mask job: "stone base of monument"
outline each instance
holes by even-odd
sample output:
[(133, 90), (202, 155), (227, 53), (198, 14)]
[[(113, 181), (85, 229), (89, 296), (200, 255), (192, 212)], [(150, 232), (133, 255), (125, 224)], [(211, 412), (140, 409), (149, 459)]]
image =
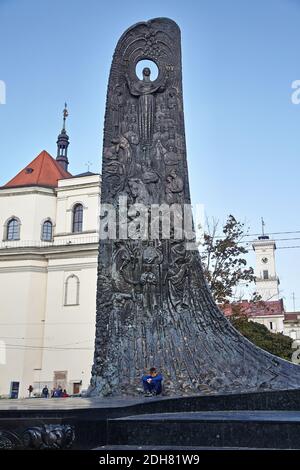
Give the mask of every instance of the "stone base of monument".
[(108, 445), (131, 446), (140, 447), (138, 446), (158, 447), (162, 445), (166, 448), (172, 446), (178, 449), (183, 448), (255, 448), (300, 449), (299, 439), (300, 435), (300, 412), (272, 411), (215, 411), (205, 412), (198, 412), (166, 413), (148, 414), (108, 420)]
[(251, 393), (185, 397), (135, 398), (122, 398), (90, 399), (82, 398), (48, 399), (0, 400), (0, 449), (62, 449), (66, 448), (79, 449), (198, 449), (205, 448), (220, 449), (224, 448), (255, 449), (300, 449), (300, 389), (286, 391), (258, 392)]

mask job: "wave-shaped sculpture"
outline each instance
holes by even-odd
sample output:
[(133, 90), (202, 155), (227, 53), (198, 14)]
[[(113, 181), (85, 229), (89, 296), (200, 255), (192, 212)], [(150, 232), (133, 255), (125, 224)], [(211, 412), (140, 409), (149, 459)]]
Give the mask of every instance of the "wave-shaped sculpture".
[[(118, 238), (110, 237), (100, 240), (99, 251), (95, 353), (89, 392), (90, 396), (136, 395), (144, 369), (154, 366), (160, 369), (165, 377), (164, 388), (165, 394), (186, 395), (199, 393), (204, 389), (214, 392), (232, 392), (258, 390), (298, 388), (300, 384), (300, 367), (280, 359), (256, 347), (237, 332), (215, 304), (204, 278), (198, 251), (188, 249), (185, 238), (175, 238), (173, 221), (170, 240), (159, 236), (153, 240), (143, 239), (140, 225), (136, 225), (137, 239), (122, 237), (117, 233)], [(128, 29), (119, 40), (114, 55), (109, 80), (105, 118), (101, 202), (103, 208), (110, 203), (120, 215), (120, 197), (127, 198), (126, 206), (139, 205), (148, 209), (156, 204), (176, 204), (179, 208), (190, 202), (184, 127), (180, 31), (176, 23), (168, 18), (159, 18), (139, 23)], [(136, 75), (136, 64), (143, 59), (152, 60), (158, 66), (158, 77), (152, 81), (149, 68), (144, 68), (142, 79)], [(133, 217), (129, 210), (127, 221)], [(121, 224), (117, 222), (117, 230), (121, 230)]]

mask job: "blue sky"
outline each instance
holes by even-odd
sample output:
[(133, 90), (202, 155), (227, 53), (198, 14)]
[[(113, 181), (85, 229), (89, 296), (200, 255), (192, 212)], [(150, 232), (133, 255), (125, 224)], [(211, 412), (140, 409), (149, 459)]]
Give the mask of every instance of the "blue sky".
[[(260, 232), (260, 217), (264, 215), (267, 232), (300, 232), (299, 207), (300, 105), (293, 104), (291, 83), (300, 78), (300, 64), (298, 50), (300, 39), (300, 0), (221, 0), (149, 1), (53, 0), (0, 0), (0, 79), (5, 81), (7, 89), (7, 103), (0, 106), (0, 143), (1, 169), (0, 184), (4, 184), (44, 148), (55, 156), (57, 134), (61, 127), (61, 115), (64, 102), (68, 102), (70, 114), (67, 127), (71, 142), (69, 150), (70, 170), (74, 173), (85, 171), (87, 161), (93, 162), (91, 170), (100, 171), (103, 123), (107, 82), (112, 55), (116, 42), (125, 29), (136, 22), (159, 16), (168, 16), (178, 23), (182, 32), (183, 74), (186, 131), (192, 202), (204, 203), (207, 214), (224, 220), (229, 212), (248, 223), (251, 233)], [(296, 308), (300, 309), (300, 249), (277, 249), (277, 266), (287, 307), (292, 308), (291, 295), (294, 290), (296, 297)], [(300, 245), (300, 240), (278, 241), (277, 247)], [(300, 234), (276, 235), (276, 238), (300, 238)]]

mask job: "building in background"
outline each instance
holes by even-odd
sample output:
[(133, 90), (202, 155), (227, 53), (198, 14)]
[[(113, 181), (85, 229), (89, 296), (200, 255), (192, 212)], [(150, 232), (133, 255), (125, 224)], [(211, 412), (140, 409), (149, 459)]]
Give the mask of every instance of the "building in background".
[(229, 304), (225, 304), (222, 308), (226, 316), (231, 316), (235, 311), (237, 307), (240, 312), (245, 315), (251, 320), (264, 325), (273, 333), (281, 333), (290, 337), (294, 340), (293, 344), (295, 348), (300, 346), (300, 312), (286, 312), (283, 300), (280, 296), (279, 289), (280, 281), (276, 269), (276, 261), (275, 256), (276, 242), (263, 232), (253, 244), (253, 248), (256, 256), (255, 270), (256, 282), (256, 292), (260, 297), (262, 301), (254, 302), (250, 302), (244, 299), (240, 302)]
[(298, 348), (300, 345), (300, 312), (285, 312), (284, 321), (284, 334), (285, 334), (291, 337), (294, 341), (293, 346)]
[(270, 239), (268, 235), (264, 234), (258, 237), (258, 240), (253, 243), (253, 247), (256, 257), (255, 269), (256, 283), (256, 291), (263, 301), (275, 301), (279, 299), (279, 285), (280, 283), (276, 271), (275, 255), (276, 245), (275, 241)]
[(28, 385), (34, 386), (34, 393), (38, 393), (45, 384), (50, 388), (60, 383), (70, 393), (77, 393), (88, 386), (93, 356), (95, 329), (97, 261), (98, 254), (100, 191), (100, 175), (89, 172), (73, 176), (68, 170), (68, 152), (69, 140), (65, 128), (67, 112), (65, 107), (63, 129), (58, 137), (56, 160), (44, 150), (30, 163), (5, 185), (0, 188), (0, 223), (2, 234), (0, 245), (0, 287), (1, 299), (0, 322), (0, 396), (8, 396), (12, 388), (19, 389), (18, 397), (28, 396)]
[(285, 314), (283, 300), (279, 299), (274, 301), (268, 301), (250, 302), (247, 300), (243, 300), (240, 302), (225, 304), (222, 308), (226, 316), (231, 316), (237, 310), (242, 314), (246, 316), (251, 320), (264, 325), (273, 333), (282, 333), (286, 334), (284, 326)]

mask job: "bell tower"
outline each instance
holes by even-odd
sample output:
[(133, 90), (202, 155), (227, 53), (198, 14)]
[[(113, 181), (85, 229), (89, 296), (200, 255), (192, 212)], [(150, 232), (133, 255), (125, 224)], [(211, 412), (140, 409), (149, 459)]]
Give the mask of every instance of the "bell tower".
[(253, 246), (256, 256), (256, 266), (255, 270), (256, 282), (256, 291), (258, 295), (260, 295), (263, 301), (275, 300), (279, 299), (279, 287), (280, 282), (276, 272), (275, 256), (276, 244), (269, 236), (265, 234), (264, 227), (265, 224), (262, 218), (262, 235), (259, 236), (257, 241), (254, 241)]
[(63, 126), (61, 132), (58, 136), (57, 143), (57, 155), (56, 160), (62, 168), (66, 171), (68, 171), (68, 166), (69, 162), (67, 156), (68, 149), (69, 143), (69, 137), (66, 132), (65, 125), (66, 119), (68, 115), (67, 105), (65, 102), (65, 107), (63, 111)]

